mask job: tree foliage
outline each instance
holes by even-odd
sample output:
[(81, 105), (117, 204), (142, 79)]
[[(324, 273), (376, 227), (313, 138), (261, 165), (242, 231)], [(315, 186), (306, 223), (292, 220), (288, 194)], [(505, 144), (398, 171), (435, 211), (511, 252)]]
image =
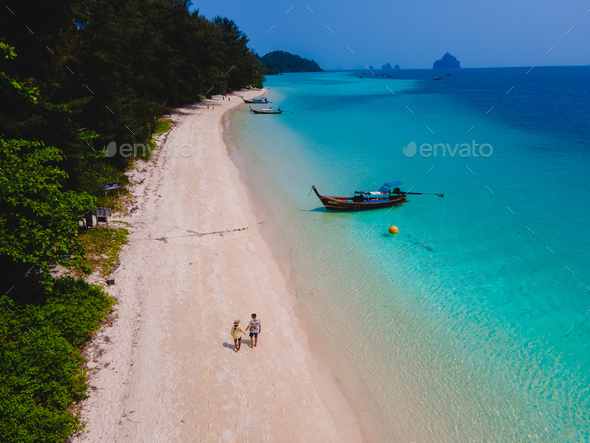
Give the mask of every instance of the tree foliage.
[(113, 300), (104, 291), (81, 280), (63, 278), (56, 281), (50, 290), (46, 291), (44, 299), (37, 304), (17, 305), (5, 296), (0, 297), (5, 309), (0, 310), (0, 417), (0, 441), (10, 443), (62, 442), (79, 427), (79, 418), (65, 409), (74, 401), (84, 397), (87, 385), (85, 371), (79, 367), (83, 360), (79, 347), (99, 326), (100, 321), (113, 304)]
[[(89, 176), (94, 179), (93, 170), (108, 171), (111, 178), (128, 167), (130, 160), (117, 155), (111, 158), (101, 157), (102, 148), (113, 141), (119, 146), (125, 143), (146, 143), (152, 134), (157, 119), (174, 107), (250, 85), (262, 85), (258, 58), (247, 47), (248, 39), (231, 19), (217, 17), (211, 21), (188, 9), (190, 3), (185, 0), (166, 1), (162, 0), (58, 0), (50, 2), (39, 0), (26, 2), (14, 0), (7, 5), (14, 14), (5, 11), (0, 18), (0, 40), (14, 49), (11, 63), (3, 63), (0, 70), (26, 87), (39, 92), (38, 107), (15, 92), (3, 88), (0, 92), (0, 133), (8, 138), (40, 141), (60, 149), (65, 156), (59, 165), (69, 174), (65, 188), (83, 190), (99, 196), (99, 187), (89, 187)], [(91, 141), (83, 140), (81, 129), (94, 131), (99, 136)]]
[[(40, 142), (33, 142), (21, 140), (0, 140), (0, 162), (2, 166), (0, 170), (0, 257), (8, 257), (14, 262), (48, 271), (50, 261), (64, 265), (69, 265), (69, 255), (79, 256), (83, 255), (77, 235), (78, 221), (78, 214), (93, 209), (93, 199), (89, 195), (62, 190), (60, 180), (65, 179), (67, 174), (54, 165), (62, 158), (59, 150), (53, 147), (46, 147)], [(9, 267), (9, 263), (2, 263)]]
[(314, 61), (303, 58), (285, 51), (273, 51), (260, 58), (264, 73), (270, 75), (274, 74), (292, 72), (323, 72), (323, 69)]

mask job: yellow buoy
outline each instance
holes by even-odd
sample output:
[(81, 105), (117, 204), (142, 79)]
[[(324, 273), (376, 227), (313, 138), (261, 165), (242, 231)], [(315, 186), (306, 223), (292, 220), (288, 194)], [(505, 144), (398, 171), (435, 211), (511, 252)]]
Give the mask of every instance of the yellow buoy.
[(397, 234), (399, 231), (398, 227), (393, 225), (389, 227), (389, 233), (392, 234)]

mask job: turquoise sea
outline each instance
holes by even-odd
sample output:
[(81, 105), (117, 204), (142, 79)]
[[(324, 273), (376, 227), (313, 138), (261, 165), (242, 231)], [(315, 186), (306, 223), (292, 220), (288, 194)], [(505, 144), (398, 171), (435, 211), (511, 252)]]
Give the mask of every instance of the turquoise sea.
[[(281, 115), (252, 115), (245, 104), (230, 112), (225, 135), (232, 148), (232, 156), (252, 192), (265, 235), (297, 294), (297, 315), (303, 319), (318, 357), (328, 362), (337, 384), (355, 411), (371, 441), (416, 442), (581, 442), (590, 440), (590, 208), (590, 67), (531, 68), (473, 69), (437, 73), (431, 70), (395, 71), (390, 78), (359, 71), (294, 74), (267, 77), (268, 99), (286, 112)], [(405, 191), (444, 193), (446, 197), (412, 196), (406, 204), (389, 209), (351, 213), (328, 213), (310, 189), (315, 184), (321, 194), (350, 195), (356, 190), (376, 189), (387, 181), (401, 181)], [(420, 145), (440, 143), (455, 151), (421, 156)], [(419, 151), (412, 157), (404, 156), (404, 147), (415, 143)], [(466, 151), (460, 144), (492, 145), (479, 152), (479, 147)], [(388, 225), (399, 226), (399, 235), (388, 235)]]

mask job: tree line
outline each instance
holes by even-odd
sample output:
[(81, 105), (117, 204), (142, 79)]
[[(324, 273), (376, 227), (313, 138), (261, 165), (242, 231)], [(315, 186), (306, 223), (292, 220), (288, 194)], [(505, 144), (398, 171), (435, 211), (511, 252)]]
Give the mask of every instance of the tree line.
[(262, 87), (259, 58), (248, 48), (248, 39), (232, 20), (220, 17), (209, 20), (189, 10), (189, 0), (86, 0), (20, 1), (12, 0), (3, 12), (0, 30), (0, 156), (5, 167), (0, 173), (0, 266), (17, 265), (20, 270), (33, 266), (42, 269), (76, 250), (75, 231), (77, 214), (93, 204), (102, 194), (102, 185), (111, 182), (127, 182), (124, 173), (134, 159), (116, 155), (110, 158), (104, 155), (103, 148), (110, 143), (148, 144), (156, 127), (157, 119), (174, 107), (250, 85)]

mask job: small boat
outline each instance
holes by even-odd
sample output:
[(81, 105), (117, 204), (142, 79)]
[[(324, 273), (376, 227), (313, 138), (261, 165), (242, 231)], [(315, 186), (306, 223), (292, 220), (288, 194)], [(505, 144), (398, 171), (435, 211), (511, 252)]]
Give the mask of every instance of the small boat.
[(251, 104), (265, 104), (270, 102), (264, 97), (260, 98), (262, 99), (258, 99), (248, 100), (243, 98), (245, 97), (241, 96), (240, 96), (244, 102), (244, 103)]
[(446, 76), (450, 76), (452, 74), (446, 74)]
[(434, 80), (440, 80), (443, 78), (439, 77), (434, 77)]
[[(390, 182), (385, 184), (377, 191), (356, 191), (352, 197), (344, 197), (320, 195), (316, 187), (312, 185), (312, 191), (314, 191), (327, 210), (356, 211), (383, 208), (398, 205), (407, 202), (406, 195), (422, 195), (427, 193), (404, 192), (400, 190), (399, 186), (403, 184), (402, 182)], [(444, 194), (429, 194), (436, 195), (444, 198)]]
[(252, 109), (250, 106), (250, 112), (254, 113), (255, 114), (281, 114), (282, 112), (279, 108), (277, 111), (273, 111), (271, 108), (258, 110)]

